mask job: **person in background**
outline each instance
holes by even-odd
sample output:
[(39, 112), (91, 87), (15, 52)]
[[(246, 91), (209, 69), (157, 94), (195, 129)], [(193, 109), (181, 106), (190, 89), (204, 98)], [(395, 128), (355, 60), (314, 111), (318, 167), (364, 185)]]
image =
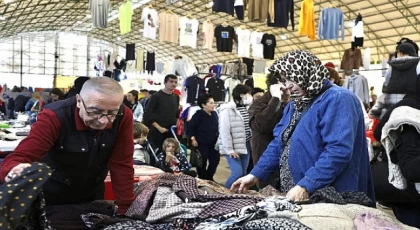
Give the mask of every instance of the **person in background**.
[(79, 78), (75, 79), (74, 84), (71, 88), (67, 93), (65, 96), (66, 100), (67, 99), (76, 95), (77, 94), (79, 94), (81, 90), (83, 85), (86, 81), (90, 79), (89, 77), (77, 77)]
[(264, 95), (264, 90), (260, 88), (254, 88), (252, 91), (253, 101), (254, 99), (254, 101), (258, 99)]
[[(43, 190), (47, 207), (47, 218), (56, 213), (48, 212), (48, 206), (89, 203), (95, 200), (104, 200), (104, 182), (109, 170), (111, 175), (113, 189), (119, 214), (124, 214), (134, 199), (133, 187), (134, 181), (133, 156), (134, 149), (133, 142), (133, 120), (131, 110), (122, 104), (124, 94), (121, 86), (111, 78), (92, 78), (84, 84), (80, 93), (74, 97), (46, 105), (43, 111), (38, 116), (38, 120), (32, 127), (28, 137), (22, 140), (15, 150), (5, 158), (0, 169), (0, 181), (8, 182), (20, 176), (21, 172), (35, 162), (41, 162), (47, 164), (52, 170), (52, 175), (43, 186)], [(75, 213), (79, 216), (84, 213)]]
[(215, 103), (213, 97), (206, 94), (199, 97), (197, 101), (198, 104), (201, 109), (196, 112), (192, 117), (188, 124), (187, 134), (190, 138), (193, 146), (198, 149), (202, 156), (202, 167), (197, 167), (197, 172), (200, 179), (210, 180), (214, 181), (213, 177), (219, 164), (220, 158), (220, 154), (215, 148), (219, 135), (219, 119), (217, 114), (215, 110)]
[(142, 106), (138, 101), (138, 91), (134, 90), (128, 92), (126, 97), (128, 102), (126, 105), (131, 109), (133, 113), (133, 117), (134, 121), (138, 122), (142, 122), (143, 121), (143, 117), (144, 111)]
[(147, 150), (147, 136), (149, 132), (149, 129), (143, 124), (135, 121), (134, 126), (133, 140), (134, 142), (134, 152), (133, 157), (134, 161), (134, 165), (142, 165), (146, 164), (151, 165), (155, 165), (155, 159), (151, 158), (148, 151)]
[(151, 91), (148, 91), (147, 96), (142, 98), (141, 100), (140, 98), (140, 104), (144, 107), (142, 108), (146, 109), (150, 100), (150, 97), (155, 93), (157, 92), (153, 90), (149, 90)]
[(374, 105), (375, 105), (378, 98), (376, 94), (372, 94), (371, 96), (371, 100), (369, 105), (371, 109)]
[(162, 152), (157, 156), (159, 161), (159, 168), (166, 172), (178, 174), (181, 173), (195, 177), (196, 177), (196, 172), (191, 170), (191, 168), (185, 155), (180, 152), (179, 145), (178, 141), (174, 138), (168, 138), (164, 140), (162, 147)]
[(149, 92), (150, 91), (146, 89), (142, 89), (141, 88), (140, 93), (138, 97), (138, 100), (140, 100), (144, 98), (148, 98), (150, 97)]
[(15, 99), (14, 97), (16, 96), (16, 92), (12, 92), (12, 94), (8, 96), (7, 108), (8, 114), (7, 114), (9, 119), (15, 119)]
[(6, 88), (5, 88), (0, 85), (0, 113), (3, 113), (5, 116), (6, 112), (6, 104), (5, 106), (6, 102), (5, 104), (4, 94), (6, 90)]
[(221, 106), (220, 111), (220, 122), (219, 129), (221, 141), (220, 150), (225, 155), (231, 171), (231, 174), (226, 183), (225, 187), (230, 188), (233, 182), (243, 176), (246, 175), (251, 155), (251, 130), (249, 124), (249, 114), (247, 109), (252, 103), (251, 88), (244, 85), (237, 85), (232, 92), (232, 98), (235, 100)]
[(151, 143), (154, 149), (161, 149), (165, 139), (172, 137), (170, 130), (172, 126), (176, 125), (179, 115), (180, 97), (173, 93), (178, 83), (178, 79), (176, 75), (169, 75), (165, 76), (164, 83), (165, 88), (161, 90), (152, 95), (145, 111), (144, 116), (144, 124), (150, 128), (148, 139)]
[[(250, 124), (252, 132), (252, 137), (251, 141), (253, 165), (256, 165), (265, 150), (269, 144), (274, 138), (273, 131), (275, 127), (282, 117), (284, 106), (290, 101), (290, 94), (289, 90), (280, 84), (281, 75), (275, 72), (271, 72), (267, 77), (267, 87), (270, 89), (263, 96), (253, 102), (249, 109), (250, 119)], [(260, 190), (270, 184), (275, 185), (275, 181), (278, 180), (278, 169), (271, 177), (268, 182), (260, 181), (258, 184)]]
[(238, 192), (244, 192), (260, 180), (267, 181), (275, 170), (280, 169), (280, 192), (285, 193), (288, 199), (299, 202), (309, 200), (309, 195), (327, 187), (334, 189), (338, 192), (354, 191), (366, 194), (372, 201), (371, 205), (374, 206), (375, 201), (364, 123), (362, 110), (359, 101), (355, 95), (349, 91), (333, 84), (329, 80), (329, 73), (327, 69), (315, 55), (308, 51), (296, 50), (287, 53), (279, 59), (275, 61), (269, 70), (280, 74), (282, 84), (290, 90), (292, 101), (286, 105), (282, 119), (273, 132), (275, 137), (251, 172), (251, 173), (239, 179), (232, 185), (231, 189)]
[(35, 92), (33, 93), (32, 94), (32, 98), (29, 100), (28, 101), (25, 106), (25, 110), (28, 114), (30, 117), (32, 113), (32, 111), (31, 111), (33, 106), (40, 98), (40, 94), (39, 92)]
[(57, 88), (53, 88), (49, 93), (50, 98), (47, 102), (47, 104), (49, 104), (57, 101), (65, 99), (64, 98), (64, 94), (61, 90)]

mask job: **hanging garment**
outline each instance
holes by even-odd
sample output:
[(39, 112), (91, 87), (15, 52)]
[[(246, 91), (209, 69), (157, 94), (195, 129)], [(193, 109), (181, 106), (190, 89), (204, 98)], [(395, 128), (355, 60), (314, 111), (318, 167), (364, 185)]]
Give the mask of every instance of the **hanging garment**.
[(136, 70), (139, 71), (143, 71), (144, 69), (144, 51), (143, 49), (139, 49), (137, 52), (136, 63)]
[(233, 45), (233, 41), (235, 38), (235, 31), (233, 27), (231, 26), (226, 26), (220, 25), (215, 28), (215, 34), (217, 47), (217, 51), (220, 52), (232, 52)]
[(352, 28), (352, 37), (351, 35), (352, 41), (352, 48), (363, 47), (364, 41), (364, 30), (363, 26), (364, 26), (362, 19), (362, 17), (359, 12), (357, 19), (356, 19)]
[(234, 5), (235, 10), (237, 18), (239, 19), (237, 20), (243, 21), (244, 19), (244, 13), (245, 9), (244, 4), (244, 0), (235, 0)]
[(315, 40), (315, 22), (314, 9), (314, 5), (313, 0), (304, 0), (301, 5), (300, 17), (299, 22), (299, 36), (307, 35), (310, 40)]
[(352, 75), (346, 79), (344, 83), (343, 87), (350, 90), (351, 91), (359, 97), (363, 103), (368, 104), (369, 104), (369, 100), (370, 96), (369, 87), (367, 79), (364, 76), (360, 75)]
[(89, 4), (88, 8), (91, 12), (92, 23), (93, 27), (100, 28), (106, 28), (108, 24), (108, 17), (110, 6), (110, 0), (89, 0)]
[(126, 64), (127, 68), (126, 66), (126, 71), (124, 72), (128, 73), (132, 73), (136, 72), (136, 62), (134, 60), (130, 60), (129, 62), (128, 60)]
[(177, 59), (175, 59), (172, 63), (172, 65), (169, 72), (167, 73), (174, 74), (180, 76), (181, 76), (182, 79), (185, 79), (198, 73), (198, 72), (194, 64), (191, 60), (191, 59), (184, 55), (182, 55), (181, 58)]
[(269, 1), (267, 0), (248, 0), (246, 7), (248, 10), (248, 17), (249, 21), (253, 21), (257, 20), (258, 21), (263, 21), (267, 20), (268, 16), (269, 6)]
[(187, 46), (192, 48), (196, 48), (197, 44), (197, 36), (199, 25), (199, 21), (196, 19), (190, 19), (186, 17), (181, 17), (179, 21), (180, 35), (179, 40), (180, 38), (180, 43), (179, 41), (180, 46)]
[(246, 29), (242, 29), (238, 27), (237, 29), (236, 27), (237, 45), (238, 53), (238, 57), (244, 57), (246, 58), (250, 56), (250, 39), (251, 33), (250, 31)]
[(371, 56), (371, 51), (369, 47), (364, 50), (363, 59), (363, 67), (367, 70), (371, 69), (370, 68), (371, 57), (370, 54)]
[(341, 66), (340, 69), (345, 70), (359, 69), (363, 64), (362, 54), (359, 48), (354, 50), (350, 49), (347, 49), (344, 54), (341, 62)]
[(318, 35), (320, 39), (331, 40), (338, 40), (339, 36), (339, 30), (341, 30), (341, 37), (343, 42), (344, 40), (345, 35), (344, 20), (344, 16), (342, 11), (338, 8), (332, 7), (328, 7), (330, 8), (325, 8), (321, 10), (318, 26)]
[(247, 74), (248, 76), (252, 76), (254, 67), (254, 59), (244, 58), (242, 58), (242, 62), (246, 64), (247, 68)]
[(252, 54), (253, 58), (258, 59), (263, 59), (264, 57), (264, 46), (261, 42), (264, 34), (263, 32), (259, 32), (255, 31), (251, 33), (250, 41), (252, 46)]
[(164, 73), (164, 67), (165, 63), (159, 62), (157, 62), (156, 65), (156, 71), (159, 73)]
[(214, 26), (212, 22), (204, 21), (202, 29), (203, 35), (203, 48), (206, 49), (212, 49), (213, 42), (214, 38)]
[(160, 22), (159, 29), (159, 39), (161, 42), (165, 42), (178, 43), (179, 31), (179, 16), (173, 13), (163, 12), (159, 14), (159, 24)]
[(159, 25), (159, 19), (157, 11), (153, 9), (146, 7), (145, 7), (142, 12), (141, 20), (144, 22), (144, 28), (143, 35), (145, 38), (156, 39), (156, 35), (157, 29)]
[(133, 10), (131, 1), (128, 0), (128, 1), (122, 3), (120, 7), (119, 8), (119, 15), (120, 27), (120, 31), (121, 35), (127, 34), (127, 33), (131, 32), (131, 28), (132, 16), (134, 12)]
[(254, 65), (254, 72), (257, 73), (265, 73), (266, 67), (266, 61), (262, 60), (255, 60)]
[(193, 76), (186, 79), (184, 84), (185, 88), (187, 91), (187, 103), (193, 104), (197, 102), (198, 97), (206, 93), (206, 92), (204, 84), (204, 80), (200, 78), (197, 76)]
[(44, 164), (38, 163), (34, 163), (29, 167), (24, 169), (20, 176), (13, 178), (10, 182), (0, 185), (0, 229), (15, 229), (38, 230), (38, 229), (53, 230), (52, 229), (46, 217), (45, 202), (42, 192), (42, 187), (51, 175), (51, 170)]
[(156, 67), (155, 66), (155, 53), (153, 52), (147, 52), (146, 65), (146, 69), (148, 72), (152, 72), (155, 71)]
[(135, 44), (126, 44), (126, 56), (125, 60), (136, 60), (135, 53)]
[(208, 93), (213, 96), (214, 101), (224, 101), (225, 99), (225, 90), (224, 81), (221, 79), (211, 78), (207, 81), (206, 86), (207, 90), (208, 88)]
[(212, 8), (214, 12), (224, 12), (229, 14), (233, 16), (234, 14), (234, 4), (235, 0), (213, 0), (213, 4)]
[(261, 43), (263, 44), (264, 50), (264, 58), (273, 60), (275, 55), (276, 41), (276, 37), (272, 34), (264, 34), (262, 38)]
[(294, 30), (295, 26), (294, 19), (294, 0), (290, 0), (278, 1), (271, 0), (269, 1), (274, 1), (273, 6), (274, 4), (274, 12), (270, 13), (267, 22), (267, 26), (272, 27), (285, 28), (287, 29), (290, 20), (292, 26), (292, 30)]

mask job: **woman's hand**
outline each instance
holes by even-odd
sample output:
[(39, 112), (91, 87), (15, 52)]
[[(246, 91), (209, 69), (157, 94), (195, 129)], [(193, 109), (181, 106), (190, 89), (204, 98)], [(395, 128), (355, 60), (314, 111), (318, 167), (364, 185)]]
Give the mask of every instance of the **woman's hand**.
[(309, 199), (309, 194), (306, 190), (306, 189), (298, 185), (293, 188), (287, 193), (286, 198), (287, 198), (296, 202), (303, 201), (305, 201)]
[(195, 138), (191, 139), (192, 141), (192, 146), (194, 147), (198, 147), (198, 143)]
[(229, 154), (230, 158), (239, 159), (240, 157), (238, 153), (234, 152), (230, 153)]
[(243, 193), (247, 191), (248, 191), (249, 188), (253, 186), (258, 182), (258, 178), (250, 174), (240, 178), (232, 184), (231, 189), (232, 190), (239, 193)]

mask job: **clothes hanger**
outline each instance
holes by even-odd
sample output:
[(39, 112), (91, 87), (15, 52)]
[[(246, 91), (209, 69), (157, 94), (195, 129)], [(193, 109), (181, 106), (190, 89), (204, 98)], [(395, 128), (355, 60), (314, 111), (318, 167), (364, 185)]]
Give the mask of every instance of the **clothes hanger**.
[(262, 31), (258, 28), (257, 27), (256, 32), (260, 32)]
[(150, 5), (149, 3), (148, 8), (153, 9), (153, 5), (151, 3)]
[(226, 22), (228, 21), (225, 21), (221, 24), (224, 26), (228, 26), (230, 25)]
[(246, 25), (241, 25), (240, 28), (242, 29), (246, 29), (247, 28)]
[(187, 18), (192, 19), (193, 18), (191, 14), (189, 12), (186, 16)]
[(172, 13), (174, 12), (170, 9), (169, 9), (165, 11), (167, 12), (166, 13), (174, 14)]

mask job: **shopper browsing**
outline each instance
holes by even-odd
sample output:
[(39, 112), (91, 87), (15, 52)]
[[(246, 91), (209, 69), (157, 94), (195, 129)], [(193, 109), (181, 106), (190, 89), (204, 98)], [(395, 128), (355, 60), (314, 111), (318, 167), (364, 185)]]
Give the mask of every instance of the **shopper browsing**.
[(330, 83), (328, 70), (323, 66), (318, 58), (308, 51), (297, 50), (288, 53), (277, 61), (270, 67), (270, 71), (280, 73), (281, 81), (291, 92), (292, 101), (285, 108), (283, 117), (273, 132), (275, 137), (249, 175), (241, 178), (234, 183), (231, 188), (236, 191), (243, 192), (260, 180), (267, 181), (272, 173), (280, 166), (280, 191), (286, 193), (288, 198), (295, 201), (303, 201), (308, 199), (309, 195), (325, 187), (333, 187), (337, 192), (352, 191), (363, 192), (374, 201), (374, 194), (366, 140), (363, 115), (360, 103), (355, 95), (349, 91)]
[(197, 167), (197, 172), (200, 179), (213, 180), (218, 165), (220, 160), (220, 154), (215, 148), (219, 135), (219, 119), (217, 114), (215, 110), (215, 103), (213, 97), (209, 95), (203, 95), (198, 98), (198, 104), (201, 109), (196, 112), (188, 123), (187, 128), (188, 126), (187, 134), (190, 138), (193, 146), (197, 148), (201, 154), (202, 158), (202, 167)]
[(250, 144), (251, 136), (251, 130), (249, 124), (249, 115), (247, 110), (253, 99), (251, 95), (252, 88), (244, 85), (238, 85), (233, 89), (232, 96), (234, 101), (221, 106), (220, 113), (220, 126), (219, 126), (221, 142), (220, 149), (221, 153), (225, 154), (231, 171), (231, 174), (226, 183), (226, 187), (230, 188), (233, 182), (246, 174), (247, 168), (250, 160), (251, 148)]
[(29, 167), (31, 162), (42, 162), (47, 164), (53, 171), (52, 175), (44, 185), (43, 190), (47, 205), (76, 204), (104, 199), (104, 180), (109, 170), (111, 174), (113, 190), (120, 214), (124, 214), (134, 199), (133, 188), (134, 179), (133, 158), (133, 123), (132, 112), (122, 104), (123, 98), (123, 89), (117, 82), (109, 78), (93, 78), (85, 82), (80, 93), (74, 97), (46, 105), (44, 109), (38, 116), (37, 122), (33, 125), (29, 136), (20, 142), (15, 151), (4, 159), (0, 172), (0, 180), (9, 181), (20, 175), (24, 168)]
[(159, 91), (152, 95), (145, 111), (144, 116), (144, 123), (150, 128), (150, 132), (148, 138), (152, 145), (154, 149), (161, 148), (163, 143), (166, 138), (171, 138), (170, 128), (177, 123), (180, 100), (179, 96), (173, 93), (178, 83), (178, 78), (174, 75), (167, 75), (164, 80), (165, 88)]

